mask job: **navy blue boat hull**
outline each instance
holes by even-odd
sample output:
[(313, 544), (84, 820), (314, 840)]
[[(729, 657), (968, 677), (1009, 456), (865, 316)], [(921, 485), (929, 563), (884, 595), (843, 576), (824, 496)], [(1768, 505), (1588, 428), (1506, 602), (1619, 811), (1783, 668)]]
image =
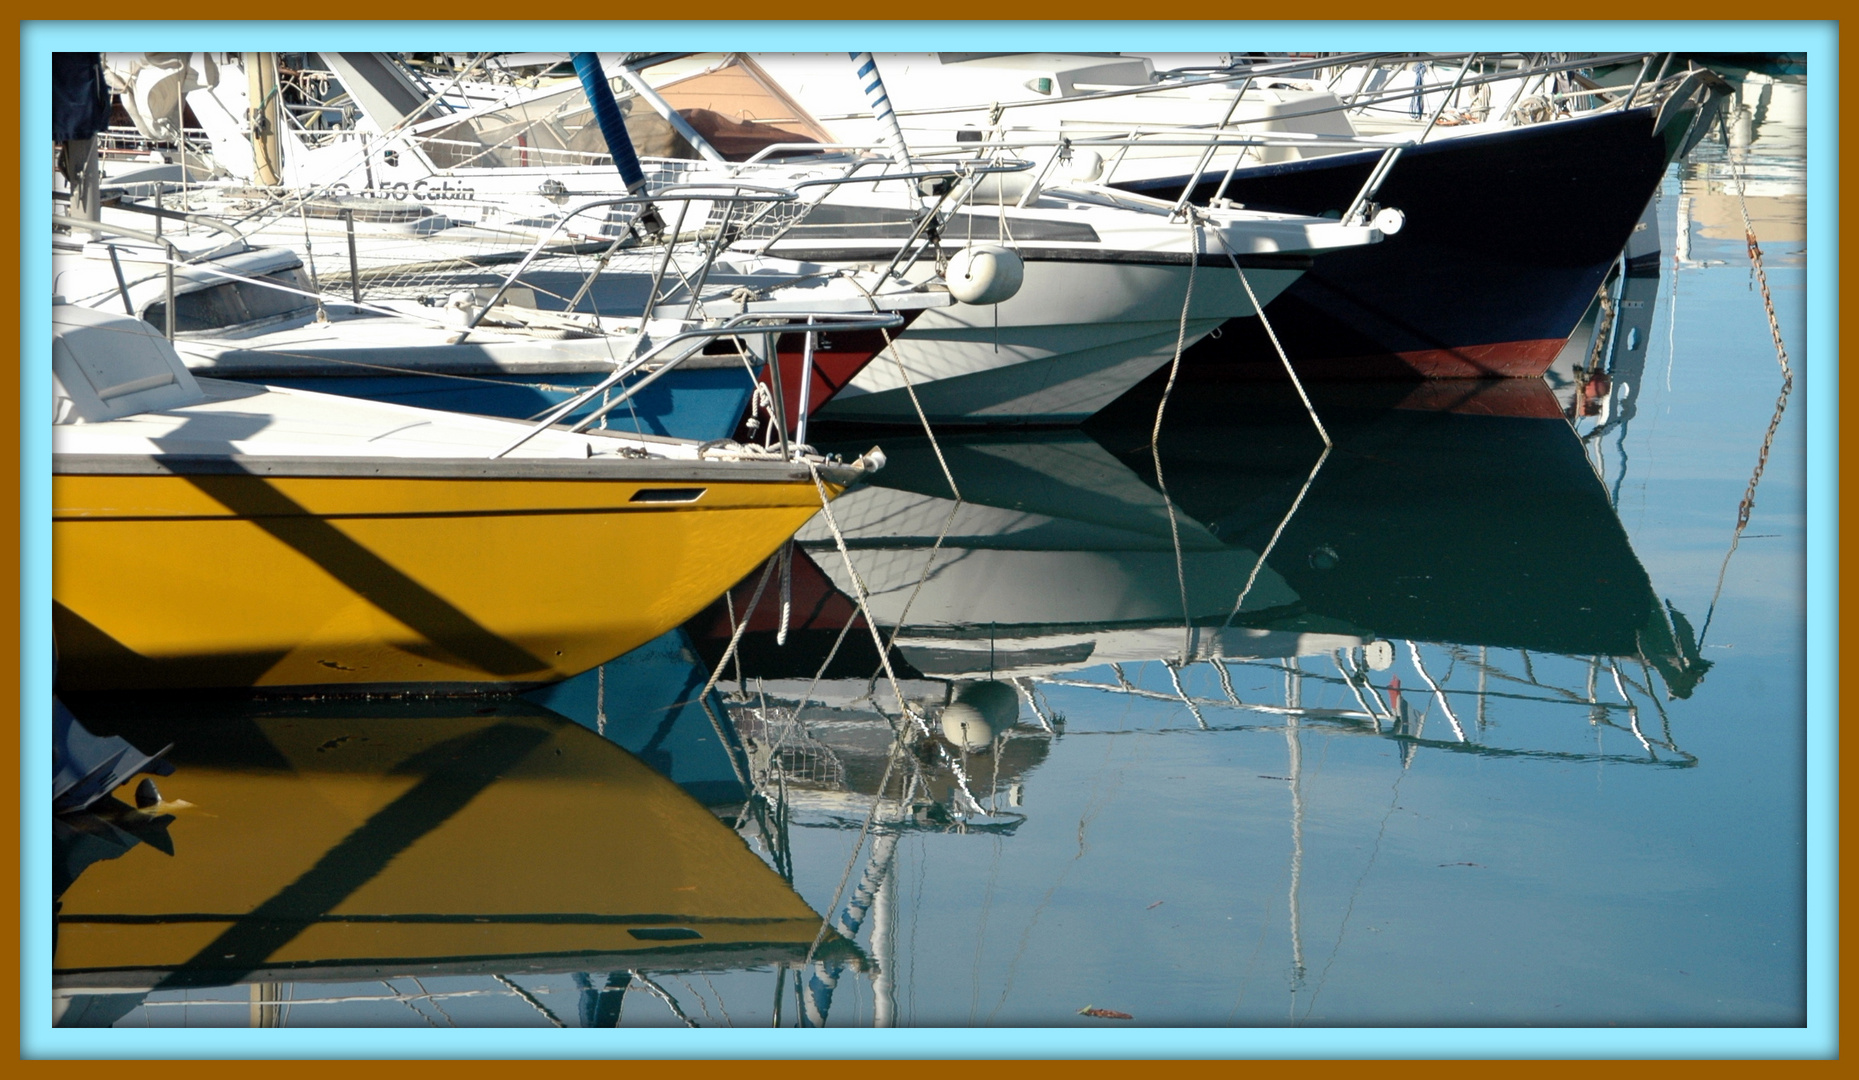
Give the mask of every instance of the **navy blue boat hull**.
[[(1644, 108), (1455, 138), (1445, 136), (1403, 151), (1375, 200), (1404, 213), (1405, 227), (1375, 246), (1319, 253), (1309, 271), (1266, 307), (1266, 315), (1300, 375), (1315, 378), (1436, 378), (1541, 376), (1580, 319), (1633, 230), (1691, 124), (1687, 111), (1655, 135), (1653, 109)], [(1335, 216), (1348, 206), (1381, 155), (1377, 150), (1247, 168), (1234, 174), (1225, 196), (1251, 209)], [(1282, 366), (1258, 318), (1234, 319), (1183, 355), (1187, 365), (1219, 368), (1234, 376), (1282, 377)], [(1164, 198), (1178, 198), (1187, 177), (1117, 185)], [(1195, 187), (1194, 200), (1205, 205), (1223, 179), (1217, 172)]]

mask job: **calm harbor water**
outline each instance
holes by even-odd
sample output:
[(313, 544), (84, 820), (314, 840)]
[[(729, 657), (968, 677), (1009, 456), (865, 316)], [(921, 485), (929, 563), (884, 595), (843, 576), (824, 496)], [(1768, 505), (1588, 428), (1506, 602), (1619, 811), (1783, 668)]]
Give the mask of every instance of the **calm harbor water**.
[[(1799, 85), (1744, 90), (1756, 110), (1733, 150), (1712, 139), (1671, 169), (1658, 195), (1659, 271), (1615, 283), (1546, 381), (1469, 387), (1323, 386), (1314, 402), (1337, 442), (1327, 453), (1288, 388), (1190, 377), (1172, 395), (1156, 454), (1148, 446), (1160, 387), (1147, 386), (1084, 431), (883, 438), (891, 465), (808, 527), (752, 611), (755, 578), (676, 633), (573, 682), (518, 699), (405, 702), (71, 701), (81, 719), (152, 749), (171, 741), (177, 772), (159, 783), (174, 819), (159, 835), (65, 837), (57, 967), (195, 964), (197, 975), (59, 976), (55, 1009), (64, 1026), (1794, 1025), (1804, 1021), (1805, 458), (1800, 380), (1788, 397), (1744, 240), (1743, 207), (1755, 226), (1782, 339), (1797, 376), (1818, 359), (1805, 356), (1805, 143)], [(914, 703), (935, 739), (895, 739), (899, 699)], [(708, 699), (699, 694), (740, 622), (739, 650)], [(1595, 354), (1612, 357), (1605, 384), (1577, 375)], [(250, 927), (211, 918), (264, 906)], [(872, 639), (895, 636), (888, 676)], [(861, 585), (877, 626), (855, 617)]]

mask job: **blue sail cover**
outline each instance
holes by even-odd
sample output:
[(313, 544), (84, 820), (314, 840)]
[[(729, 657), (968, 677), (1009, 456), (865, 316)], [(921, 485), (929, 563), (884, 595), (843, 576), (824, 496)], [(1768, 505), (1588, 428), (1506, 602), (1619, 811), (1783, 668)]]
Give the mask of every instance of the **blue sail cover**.
[(623, 119), (595, 53), (573, 53), (572, 61), (617, 168), (630, 194), (638, 194), (646, 184), (643, 171), (624, 124)]

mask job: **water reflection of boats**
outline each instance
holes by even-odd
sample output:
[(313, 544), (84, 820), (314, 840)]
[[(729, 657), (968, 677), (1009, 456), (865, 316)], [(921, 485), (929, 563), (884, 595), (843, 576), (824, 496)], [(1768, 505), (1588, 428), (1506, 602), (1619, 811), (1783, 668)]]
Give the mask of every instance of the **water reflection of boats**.
[[(1155, 487), (1147, 427), (1114, 425), (1037, 441), (981, 436), (942, 443), (964, 500), (952, 501), (932, 450), (918, 443), (896, 443), (879, 481), (835, 503), (835, 514), (880, 626), (896, 630), (901, 674), (975, 678), (1138, 657), (1308, 655), (1387, 638), (1587, 655), (1642, 656), (1662, 671), (1673, 695), (1687, 695), (1703, 668), (1686, 649), (1684, 620), (1662, 605), (1552, 393), (1539, 383), (1472, 384), (1461, 399), (1449, 387), (1328, 387), (1317, 402), (1339, 445), (1313, 474), (1320, 448), (1289, 389), (1200, 387), (1172, 404), (1160, 447), (1181, 550), (1179, 565), (1169, 533), (1169, 503)], [(849, 575), (818, 519), (799, 534), (797, 546), (815, 562), (796, 561), (792, 636), (832, 641), (853, 615)], [(819, 661), (774, 647), (778, 609), (752, 611), (739, 654), (750, 673), (773, 679), (810, 677)], [(850, 633), (825, 674), (872, 675), (877, 654)], [(692, 626), (700, 652), (730, 627), (715, 607)], [(1138, 628), (1160, 635), (1129, 648), (1113, 644)], [(741, 585), (731, 603), (742, 613), (749, 591)], [(948, 520), (933, 562), (928, 553)]]
[[(1723, 121), (1680, 167), (1663, 212), (1655, 201), (1616, 268), (1545, 375), (1617, 500), (1627, 467), (1626, 431), (1644, 395), (1650, 343), (1656, 330), (1663, 328), (1667, 387), (1675, 364), (1681, 291), (1688, 272), (1710, 267), (1742, 264), (1752, 240), (1769, 265), (1799, 265), (1805, 233), (1805, 188), (1798, 165), (1805, 146), (1804, 84), (1746, 72), (1734, 83), (1735, 95)], [(1671, 230), (1669, 251), (1661, 255), (1660, 216)], [(1662, 263), (1666, 263), (1669, 285), (1662, 297)]]
[[(146, 743), (180, 732), (173, 776), (162, 781), (164, 799), (143, 816), (166, 816), (159, 838), (76, 870), (61, 897), (52, 978), (64, 1012), (95, 1019), (111, 1011), (89, 997), (113, 996), (119, 1017), (153, 991), (252, 984), (281, 1001), (269, 984), (360, 982), (401, 977), (591, 973), (590, 993), (620, 992), (607, 972), (719, 970), (801, 962), (823, 927), (819, 915), (708, 811), (629, 754), (545, 709), (517, 700), (263, 703), (89, 698), (78, 706), (93, 727)], [(815, 954), (841, 964), (862, 962), (847, 943), (828, 932)]]
[[(1232, 709), (1249, 726), (1293, 715), (1402, 740), (1405, 755), (1431, 744), (1465, 752), (1609, 760), (1538, 733), (1534, 746), (1485, 737), (1487, 710), (1574, 706), (1593, 724), (1631, 731), (1641, 760), (1691, 760), (1638, 719), (1646, 699), (1688, 695), (1706, 670), (1685, 617), (1659, 600), (1556, 397), (1541, 382), (1512, 382), (1323, 388), (1317, 403), (1338, 444), (1325, 455), (1291, 391), (1203, 389), (1173, 404), (1160, 444), (1167, 498), (1156, 483), (1147, 424), (1122, 426), (1113, 415), (1087, 435), (944, 438), (941, 450), (962, 499), (954, 499), (932, 446), (898, 442), (879, 482), (834, 504), (845, 555), (821, 519), (799, 534), (788, 572), (786, 615), (775, 590), (746, 582), (686, 628), (713, 670), (736, 637), (730, 710), (761, 786), (774, 777), (790, 803), (811, 805), (839, 824), (861, 820), (876, 797), (900, 800), (898, 812), (923, 824), (928, 802), (961, 827), (1019, 813), (1022, 781), (1065, 727), (1049, 696), (1084, 687), (1181, 703), (1202, 727), (1232, 726), (1213, 712)], [(1005, 687), (1011, 702), (973, 743), (950, 732), (949, 710), (981, 686)], [(1238, 696), (1235, 664), (1284, 673), (1284, 702)], [(912, 778), (917, 805), (876, 783), (881, 774)], [(892, 762), (897, 742), (920, 748), (921, 769)], [(1304, 669), (1300, 657), (1334, 663), (1335, 676)], [(1153, 402), (1131, 401), (1126, 415), (1149, 417)], [(1612, 682), (1620, 699), (1603, 701), (1596, 688)], [(887, 643), (894, 693), (878, 656)], [(859, 612), (861, 586), (877, 629)], [(1401, 692), (1408, 664), (1421, 681)]]
[[(1162, 437), (1162, 457), (1169, 493), (1221, 535), (1244, 545), (1268, 536), (1266, 561), (1301, 598), (1297, 619), (1324, 618), (1356, 627), (1367, 646), (1330, 653), (1334, 677), (1307, 670), (1298, 660), (1268, 665), (1285, 677), (1284, 706), (1242, 701), (1233, 692), (1234, 672), (1218, 665), (1218, 689), (1198, 700), (1182, 685), (1197, 681), (1171, 667), (1169, 687), (1100, 683), (1098, 689), (1179, 699), (1208, 727), (1200, 709), (1235, 708), (1331, 721), (1403, 740), (1403, 760), (1425, 744), (1471, 753), (1688, 765), (1694, 760), (1674, 745), (1660, 698), (1688, 697), (1708, 669), (1685, 615), (1657, 597), (1581, 444), (1544, 384), (1517, 382), (1500, 398), (1425, 409), (1414, 395), (1392, 410), (1368, 388), (1327, 388), (1316, 400), (1338, 445), (1331, 454), (1319, 454), (1299, 403), (1250, 394), (1245, 405), (1215, 393), (1189, 398)], [(1487, 740), (1487, 709), (1534, 709), (1527, 700), (1581, 713), (1598, 736), (1602, 726), (1628, 731), (1639, 749), (1625, 754)], [(1301, 687), (1308, 682), (1341, 688), (1356, 708), (1305, 709)], [(1135, 433), (1104, 432), (1135, 468), (1147, 465)], [(1214, 437), (1236, 412), (1248, 417), (1243, 450)], [(1404, 659), (1421, 681), (1404, 695), (1394, 665)], [(1436, 707), (1450, 729), (1426, 737), (1423, 724)], [(1650, 702), (1663, 730), (1641, 726), (1640, 709)]]
[[(1183, 582), (1195, 608), (1197, 649), (1229, 654), (1278, 656), (1355, 644), (1356, 640), (1245, 627), (1215, 628), (1256, 567), (1257, 553), (1235, 548), (1176, 511), (1177, 554), (1167, 501), (1085, 433), (948, 435), (939, 444), (963, 497), (952, 499), (934, 447), (921, 437), (901, 441), (885, 486), (855, 490), (836, 513), (877, 625), (896, 645), (890, 657), (898, 692), (874, 678), (881, 667), (871, 625), (860, 615), (851, 573), (823, 519), (801, 532), (784, 572), (789, 600), (785, 623), (776, 589), (754, 604), (758, 581), (747, 581), (687, 626), (698, 651), (714, 669), (742, 618), (734, 661), (738, 677), (728, 705), (759, 784), (776, 773), (793, 788), (788, 801), (842, 821), (861, 817), (874, 794), (902, 798), (917, 825), (1013, 828), (1022, 777), (1042, 760), (1060, 724), (1037, 701), (1025, 680), (1107, 661), (1148, 658), (1181, 646)], [(903, 712), (921, 720), (910, 741), (923, 768), (893, 769), (892, 757)], [(1270, 572), (1254, 585), (1248, 612), (1292, 603), (1296, 598)], [(889, 772), (913, 792), (906, 798), (878, 783)]]
[(704, 804), (714, 807), (738, 807), (749, 793), (740, 744), (730, 726), (712, 720), (723, 716), (722, 698), (712, 689), (706, 702), (703, 692), (712, 669), (694, 650), (685, 631), (679, 627), (595, 669), (568, 680), (528, 692), (524, 699), (567, 717), (627, 750)]
[[(1181, 646), (1184, 592), (1201, 652), (1229, 647), (1248, 655), (1297, 645), (1295, 641), (1265, 643), (1271, 632), (1245, 626), (1225, 634), (1215, 628), (1254, 573), (1258, 553), (1229, 544), (1186, 513), (1171, 509), (1167, 500), (1090, 435), (1076, 432), (944, 436), (939, 445), (963, 497), (953, 499), (933, 447), (923, 438), (888, 441), (885, 483), (854, 490), (834, 506), (877, 623), (896, 632), (900, 675), (966, 678), (1027, 674), (1111, 659), (1150, 657)], [(798, 533), (792, 578), (795, 601), (788, 636), (829, 644), (855, 614), (851, 577), (822, 518)], [(765, 605), (752, 612), (739, 651), (748, 670), (765, 678), (806, 678), (819, 661), (775, 645), (779, 609)], [(847, 636), (826, 675), (870, 676), (877, 660), (867, 636)], [(1296, 596), (1269, 568), (1254, 581), (1244, 610), (1257, 613), (1296, 603)], [(700, 646), (730, 632), (722, 604), (692, 624)], [(732, 605), (746, 613), (752, 582), (732, 592)]]
[(1722, 123), (1685, 163), (1680, 174), (1674, 251), (1676, 267), (1719, 265), (1718, 260), (1740, 262), (1747, 235), (1752, 233), (1769, 257), (1802, 257), (1806, 236), (1806, 181), (1800, 164), (1807, 154), (1807, 93), (1804, 79), (1747, 74), (1735, 82), (1736, 96)]
[[(1335, 620), (1362, 629), (1365, 636), (1574, 654), (1641, 658), (1659, 669), (1673, 696), (1687, 696), (1706, 667), (1686, 644), (1685, 620), (1660, 601), (1582, 447), (1546, 386), (1532, 382), (1511, 387), (1501, 416), (1481, 407), (1416, 408), (1411, 396), (1397, 409), (1372, 398), (1379, 390), (1332, 388), (1316, 400), (1338, 447), (1313, 473), (1319, 454), (1302, 408), (1289, 392), (1224, 394), (1210, 388), (1172, 404), (1160, 445), (1168, 492), (1181, 506), (1229, 543), (1258, 550), (1277, 538), (1264, 562), (1298, 594), (1303, 617)], [(1151, 475), (1146, 432), (1098, 432), (1133, 468)], [(1245, 438), (1234, 438), (1233, 417), (1244, 417)]]

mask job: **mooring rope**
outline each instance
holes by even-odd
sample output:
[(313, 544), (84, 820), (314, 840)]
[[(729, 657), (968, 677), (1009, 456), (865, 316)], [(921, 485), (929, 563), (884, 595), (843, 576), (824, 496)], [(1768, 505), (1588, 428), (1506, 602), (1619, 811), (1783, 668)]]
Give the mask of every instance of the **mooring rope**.
[(1333, 443), (1300, 379), (1296, 373), (1280, 341), (1239, 262), (1236, 254), (1226, 242), (1224, 237), (1217, 229), (1213, 235), (1225, 250), (1232, 265), (1239, 277), (1265, 331), (1326, 447), (1331, 447)]
[(1332, 450), (1332, 446), (1326, 445), (1313, 466), (1298, 494), (1261, 552), (1221, 629), (1226, 630), (1239, 614), (1275, 546), (1297, 512)]
[(1178, 524), (1173, 503), (1168, 491), (1160, 456), (1159, 439), (1165, 412), (1178, 376), (1181, 357), (1185, 349), (1186, 325), (1191, 304), (1200, 252), (1200, 219), (1190, 211), (1188, 218), (1191, 234), (1189, 272), (1178, 324), (1178, 338), (1169, 369), (1169, 375), (1156, 411), (1150, 446), (1158, 486), (1162, 494), (1170, 528), (1181, 607), (1184, 623), (1184, 634), (1181, 658), (1184, 663), (1191, 657), (1193, 646), (1192, 620), (1186, 594), (1185, 577)]
[(709, 697), (737, 649), (742, 635), (759, 603), (774, 568), (778, 552), (765, 562), (762, 574), (749, 605), (741, 621), (734, 627), (726, 649), (698, 696), (698, 700), (730, 762), (733, 771), (746, 792), (753, 790), (752, 780), (737, 759), (738, 755), (730, 750), (732, 744), (725, 734), (723, 722), (711, 707)]
[[(881, 655), (888, 657), (915, 601), (928, 578), (963, 501), (961, 494), (939, 443), (916, 394), (914, 386), (897, 350), (895, 341), (885, 327), (879, 327), (886, 345), (885, 350), (891, 355), (922, 427), (936, 457), (954, 501), (932, 546), (915, 587), (907, 598), (888, 641), (882, 646)], [(853, 285), (863, 292), (874, 313), (879, 313), (876, 298), (853, 277)]]
[[(887, 327), (880, 326), (879, 330), (885, 342), (885, 352), (889, 353), (897, 367), (905, 388), (953, 495), (958, 501), (962, 498), (935, 435), (927, 419), (907, 370), (903, 364), (896, 348), (896, 340), (892, 338)], [(855, 277), (849, 279), (865, 296), (875, 315), (880, 311), (875, 297)]]

